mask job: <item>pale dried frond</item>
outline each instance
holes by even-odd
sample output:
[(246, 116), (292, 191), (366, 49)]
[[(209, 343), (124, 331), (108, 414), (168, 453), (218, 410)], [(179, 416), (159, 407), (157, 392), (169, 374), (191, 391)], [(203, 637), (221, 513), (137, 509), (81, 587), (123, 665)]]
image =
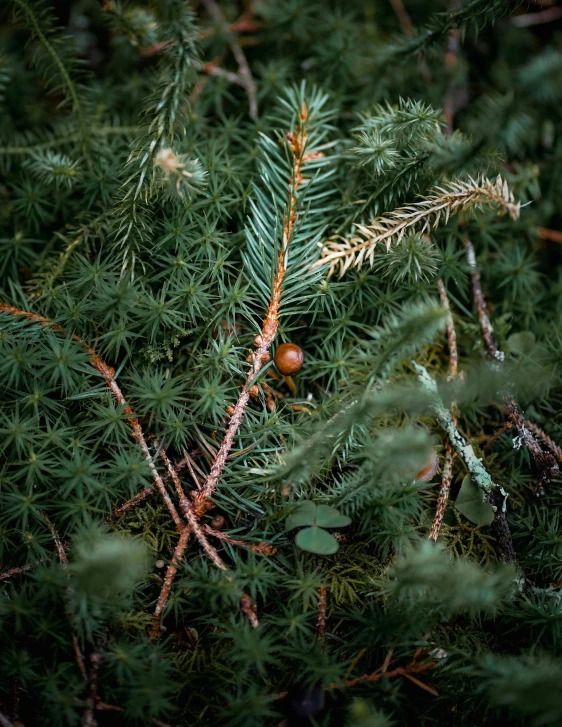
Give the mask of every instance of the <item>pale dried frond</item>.
[(383, 243), (389, 248), (394, 244), (398, 244), (407, 233), (415, 232), (421, 234), (427, 233), (438, 226), (441, 222), (446, 223), (451, 216), (472, 208), (477, 209), (489, 205), (496, 207), (499, 214), (509, 214), (512, 219), (517, 219), (520, 211), (520, 203), (516, 202), (505, 180), (498, 176), (494, 182), (484, 177), (479, 181), (470, 179), (466, 182), (451, 182), (442, 187), (437, 187), (434, 194), (418, 202), (398, 208), (385, 216), (378, 217), (368, 225), (358, 225), (355, 233), (345, 238), (339, 237), (328, 240), (315, 267), (329, 265), (329, 276), (339, 271), (340, 277), (349, 269), (362, 267), (365, 263), (372, 267), (376, 245)]

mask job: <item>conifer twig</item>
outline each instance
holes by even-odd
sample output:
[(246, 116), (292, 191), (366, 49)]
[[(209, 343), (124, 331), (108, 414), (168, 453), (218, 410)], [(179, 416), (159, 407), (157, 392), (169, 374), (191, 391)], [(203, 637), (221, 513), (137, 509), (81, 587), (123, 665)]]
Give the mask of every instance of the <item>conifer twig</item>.
[(307, 157), (305, 152), (307, 139), (306, 124), (308, 113), (307, 107), (304, 103), (300, 113), (300, 123), (296, 131), (287, 134), (288, 143), (294, 156), (292, 175), (289, 181), (290, 202), (283, 224), (283, 236), (279, 251), (277, 270), (274, 277), (271, 296), (267, 312), (263, 322), (261, 333), (255, 339), (255, 348), (252, 354), (252, 364), (235, 406), (232, 411), (229, 425), (202, 489), (192, 494), (196, 514), (198, 517), (213, 506), (210, 500), (224, 469), (236, 434), (242, 422), (246, 407), (249, 401), (254, 380), (262, 368), (270, 359), (269, 350), (275, 339), (278, 327), (279, 312), (287, 261), (295, 223), (297, 219), (297, 192), (304, 181), (302, 173)]
[(537, 229), (539, 236), (543, 239), (562, 244), (562, 232), (541, 227)]
[(189, 524), (190, 529), (209, 559), (220, 569), (224, 571), (228, 570), (226, 565), (219, 555), (215, 548), (210, 544), (202, 530), (192, 504), (187, 498), (185, 494), (180, 480), (171, 463), (163, 446), (155, 438), (154, 443), (157, 448), (162, 459), (175, 486), (179, 501), (180, 507)]
[(226, 533), (220, 531), (208, 525), (203, 525), (202, 530), (203, 532), (228, 544), (233, 546), (242, 547), (257, 553), (268, 556), (276, 553), (276, 548), (264, 542), (260, 542), (259, 544), (255, 544), (233, 538)]
[(0, 574), (0, 581), (8, 579), (20, 573), (25, 572), (33, 568), (34, 564), (29, 563), (19, 566), (13, 567), (1, 573)]
[(182, 530), (171, 561), (167, 568), (163, 583), (153, 616), (151, 625), (148, 634), (153, 638), (158, 637), (161, 633), (161, 620), (162, 614), (168, 600), (173, 582), (188, 542), (191, 533), (189, 527), (185, 526)]
[(442, 187), (437, 187), (434, 193), (421, 200), (399, 208), (382, 217), (377, 218), (367, 225), (357, 225), (357, 233), (346, 238), (338, 236), (327, 241), (324, 245), (319, 259), (313, 267), (328, 265), (330, 276), (339, 270), (340, 278), (348, 269), (359, 268), (364, 264), (373, 265), (375, 250), (380, 243), (384, 243), (389, 249), (392, 244), (398, 244), (410, 231), (424, 234), (437, 227), (442, 220), (445, 224), (451, 216), (472, 208), (480, 208), (486, 205), (496, 206), (499, 215), (507, 213), (514, 219), (518, 218), (521, 204), (516, 202), (506, 182), (499, 175), (494, 182), (488, 179), (451, 182)]
[[(167, 467), (170, 475), (176, 487), (179, 500), (180, 506), (189, 524), (189, 528), (201, 546), (207, 557), (213, 562), (216, 567), (225, 572), (225, 576), (228, 580), (232, 580), (226, 565), (219, 555), (215, 548), (210, 544), (205, 535), (192, 505), (185, 495), (181, 482), (170, 461), (163, 447), (159, 445), (158, 440), (155, 440), (155, 446), (159, 447), (160, 455)], [(252, 600), (247, 594), (243, 593), (240, 600), (242, 610), (248, 617), (253, 627), (257, 627), (259, 625), (256, 614), (256, 607)]]

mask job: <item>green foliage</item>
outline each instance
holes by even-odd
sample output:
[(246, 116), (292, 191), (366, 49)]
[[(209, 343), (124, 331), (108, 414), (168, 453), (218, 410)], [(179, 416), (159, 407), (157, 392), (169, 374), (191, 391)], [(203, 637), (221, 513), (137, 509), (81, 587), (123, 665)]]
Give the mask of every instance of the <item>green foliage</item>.
[[(560, 724), (559, 684), (562, 653), (562, 540), (560, 483), (522, 441), (527, 430), (559, 460), (562, 437), (562, 316), (559, 236), (562, 228), (562, 139), (560, 39), (557, 22), (524, 25), (554, 10), (498, 0), (439, 3), (338, 0), (237, 1), (131, 0), (7, 0), (0, 20), (0, 723), (65, 727), (69, 725), (301, 725), (385, 727), (395, 724)], [(280, 377), (265, 351), (256, 379), (247, 378), (264, 333), (272, 355), (282, 341), (302, 347), (305, 365), (291, 378)], [(471, 239), (498, 354), (488, 362), (464, 242)], [(351, 239), (372, 245), (337, 277), (322, 261), (326, 249), (343, 250)], [(180, 535), (160, 490), (162, 485), (182, 518), (193, 501), (200, 526)], [(505, 420), (506, 391), (518, 402), (523, 422)], [(232, 421), (239, 422), (227, 454), (216, 456)], [(449, 493), (437, 545), (428, 536)], [(204, 502), (201, 489), (218, 468), (218, 482)], [(167, 468), (165, 454), (176, 468), (187, 506)], [(517, 561), (503, 563), (510, 534)], [(416, 476), (438, 458), (433, 478)], [(455, 328), (457, 356), (452, 355), (451, 322)]]

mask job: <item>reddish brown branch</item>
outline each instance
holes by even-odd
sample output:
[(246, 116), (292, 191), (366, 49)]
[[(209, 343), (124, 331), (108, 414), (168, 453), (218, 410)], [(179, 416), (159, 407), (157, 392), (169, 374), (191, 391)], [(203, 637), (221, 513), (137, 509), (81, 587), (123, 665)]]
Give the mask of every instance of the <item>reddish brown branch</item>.
[(538, 231), (539, 236), (543, 239), (554, 242), (562, 244), (562, 232), (557, 231), (546, 228), (539, 227), (537, 231)]
[[(215, 548), (210, 544), (205, 535), (192, 505), (185, 495), (181, 482), (170, 461), (163, 447), (159, 446), (158, 440), (154, 440), (155, 446), (159, 447), (161, 456), (175, 485), (179, 500), (180, 506), (189, 523), (190, 530), (198, 541), (206, 555), (218, 568), (225, 572), (225, 576), (228, 580), (232, 580), (226, 565), (219, 555)], [(243, 593), (240, 600), (242, 609), (249, 619), (253, 627), (257, 627), (259, 624), (256, 613), (256, 607), (252, 600), (247, 594)]]
[(390, 0), (390, 3), (405, 34), (409, 38), (413, 38), (413, 25), (409, 15), (402, 1), (403, 0)]
[(252, 365), (248, 373), (246, 382), (242, 388), (237, 402), (232, 411), (230, 422), (225, 435), (201, 490), (192, 494), (197, 518), (213, 506), (210, 500), (224, 469), (236, 434), (243, 420), (246, 407), (249, 401), (254, 380), (262, 368), (270, 359), (269, 351), (277, 333), (280, 303), (283, 287), (287, 260), (294, 227), (297, 217), (297, 192), (304, 180), (302, 174), (303, 165), (307, 158), (305, 152), (307, 137), (305, 129), (308, 111), (305, 104), (300, 113), (300, 123), (296, 132), (287, 134), (287, 139), (294, 156), (292, 176), (290, 183), (290, 198), (289, 207), (284, 220), (282, 243), (280, 247), (277, 270), (274, 278), (271, 297), (267, 313), (263, 322), (261, 333), (255, 339), (256, 348), (252, 354)]
[(483, 337), (490, 356), (494, 359), (500, 361), (504, 361), (505, 357), (503, 352), (497, 349), (493, 335), (493, 329), (487, 314), (487, 308), (480, 282), (480, 274), (477, 267), (474, 248), (470, 240), (466, 239), (464, 242), (467, 255), (467, 259), (470, 269), (470, 275), (474, 299)]
[[(127, 511), (135, 507), (154, 493), (154, 486), (147, 486), (133, 497), (122, 505), (114, 509), (112, 513), (104, 518), (104, 523), (106, 523), (119, 518)], [(185, 456), (181, 461), (174, 466), (175, 471), (177, 472), (181, 471), (184, 467), (189, 466), (189, 462)], [(164, 484), (172, 478), (168, 475), (163, 477)]]
[(238, 40), (232, 32), (232, 28), (237, 26), (229, 26), (220, 8), (214, 0), (203, 0), (206, 10), (212, 18), (226, 30), (227, 34), (228, 43), (239, 67), (239, 76), (241, 83), (245, 87), (249, 102), (249, 109), (250, 115), (253, 119), (257, 118), (258, 107), (257, 98), (257, 87), (253, 77), (247, 60)]
[(155, 609), (149, 631), (149, 636), (156, 638), (161, 634), (161, 620), (162, 614), (168, 600), (171, 590), (172, 584), (184, 554), (190, 535), (190, 529), (186, 526), (184, 526), (173, 554), (172, 560), (167, 569), (159, 597)]
[[(453, 465), (454, 449), (448, 440), (445, 445), (445, 461), (442, 474), (442, 480), (434, 517), (428, 538), (437, 542), (448, 502), (453, 473)], [(458, 356), (456, 332), (451, 312), (450, 303), (444, 283), (440, 278), (437, 283), (441, 301), (444, 308), (448, 311), (447, 324), (447, 329), (449, 353), (449, 368), (448, 379), (456, 378), (458, 371)], [(453, 405), (452, 414), (454, 423), (456, 427), (456, 418)]]
[[(95, 709), (99, 711), (103, 711), (124, 712), (123, 708), (116, 705), (112, 705), (98, 700), (96, 704)], [(158, 727), (171, 727), (170, 725), (159, 720), (155, 718), (151, 718), (151, 723)]]
[(0, 581), (8, 579), (23, 572), (27, 571), (34, 567), (33, 564), (24, 564), (24, 565), (11, 568), (7, 570), (0, 574)]
[(518, 27), (526, 27), (549, 23), (562, 18), (562, 6), (554, 6), (545, 10), (534, 13), (528, 13), (515, 16), (510, 19), (511, 24)]
[[(519, 408), (517, 404), (508, 392), (504, 392), (504, 403), (509, 420), (518, 432), (519, 444), (524, 444), (531, 454), (535, 468), (543, 483), (558, 475), (559, 470), (558, 465), (554, 457), (548, 453), (543, 451), (527, 426)], [(490, 357), (499, 362), (504, 362), (505, 354), (497, 348), (493, 336), (493, 330), (486, 311), (486, 302), (480, 284), (480, 275), (477, 269), (473, 245), (469, 240), (465, 240), (468, 262), (471, 269), (471, 278), (474, 298), (482, 332)]]
[(449, 497), (453, 471), (453, 458), (454, 450), (448, 440), (445, 445), (445, 461), (443, 469), (441, 486), (436, 507), (436, 510), (429, 536), (429, 538), (435, 542), (437, 541), (443, 521)]
[(447, 322), (447, 330), (449, 353), (449, 373), (447, 377), (452, 378), (456, 377), (458, 370), (458, 356), (456, 332), (451, 312), (450, 304), (446, 289), (443, 282), (440, 278), (437, 283), (441, 301), (444, 308), (448, 311)]
[(202, 530), (207, 534), (233, 546), (242, 547), (262, 555), (270, 556), (275, 554), (277, 549), (275, 547), (261, 541), (259, 544), (254, 544), (239, 540), (233, 538), (226, 533), (220, 531), (208, 525), (203, 525)]

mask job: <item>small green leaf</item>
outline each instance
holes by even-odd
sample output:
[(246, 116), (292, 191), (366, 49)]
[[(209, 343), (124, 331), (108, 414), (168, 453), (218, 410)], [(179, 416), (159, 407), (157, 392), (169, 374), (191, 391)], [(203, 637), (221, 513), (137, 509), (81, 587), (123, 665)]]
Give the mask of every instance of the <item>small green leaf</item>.
[(478, 525), (490, 525), (494, 518), (494, 510), (491, 504), (484, 501), (484, 496), (482, 492), (472, 480), (471, 475), (466, 475), (462, 482), (460, 490), (455, 503), (456, 509), (470, 521)]
[(306, 500), (299, 503), (298, 506), (293, 513), (288, 516), (286, 523), (286, 529), (289, 530), (299, 527), (310, 525), (314, 525), (316, 521), (316, 503)]
[(299, 531), (296, 537), (295, 541), (298, 547), (304, 550), (321, 555), (330, 555), (334, 553), (338, 550), (339, 546), (335, 538), (326, 531), (317, 526), (312, 526)]
[(507, 341), (510, 352), (518, 353), (524, 355), (530, 355), (535, 347), (536, 343), (536, 338), (533, 332), (529, 331), (522, 331), (510, 335)]
[(321, 527), (327, 528), (344, 527), (351, 523), (351, 519), (347, 516), (343, 515), (335, 508), (321, 504), (317, 505), (316, 518), (316, 524)]

